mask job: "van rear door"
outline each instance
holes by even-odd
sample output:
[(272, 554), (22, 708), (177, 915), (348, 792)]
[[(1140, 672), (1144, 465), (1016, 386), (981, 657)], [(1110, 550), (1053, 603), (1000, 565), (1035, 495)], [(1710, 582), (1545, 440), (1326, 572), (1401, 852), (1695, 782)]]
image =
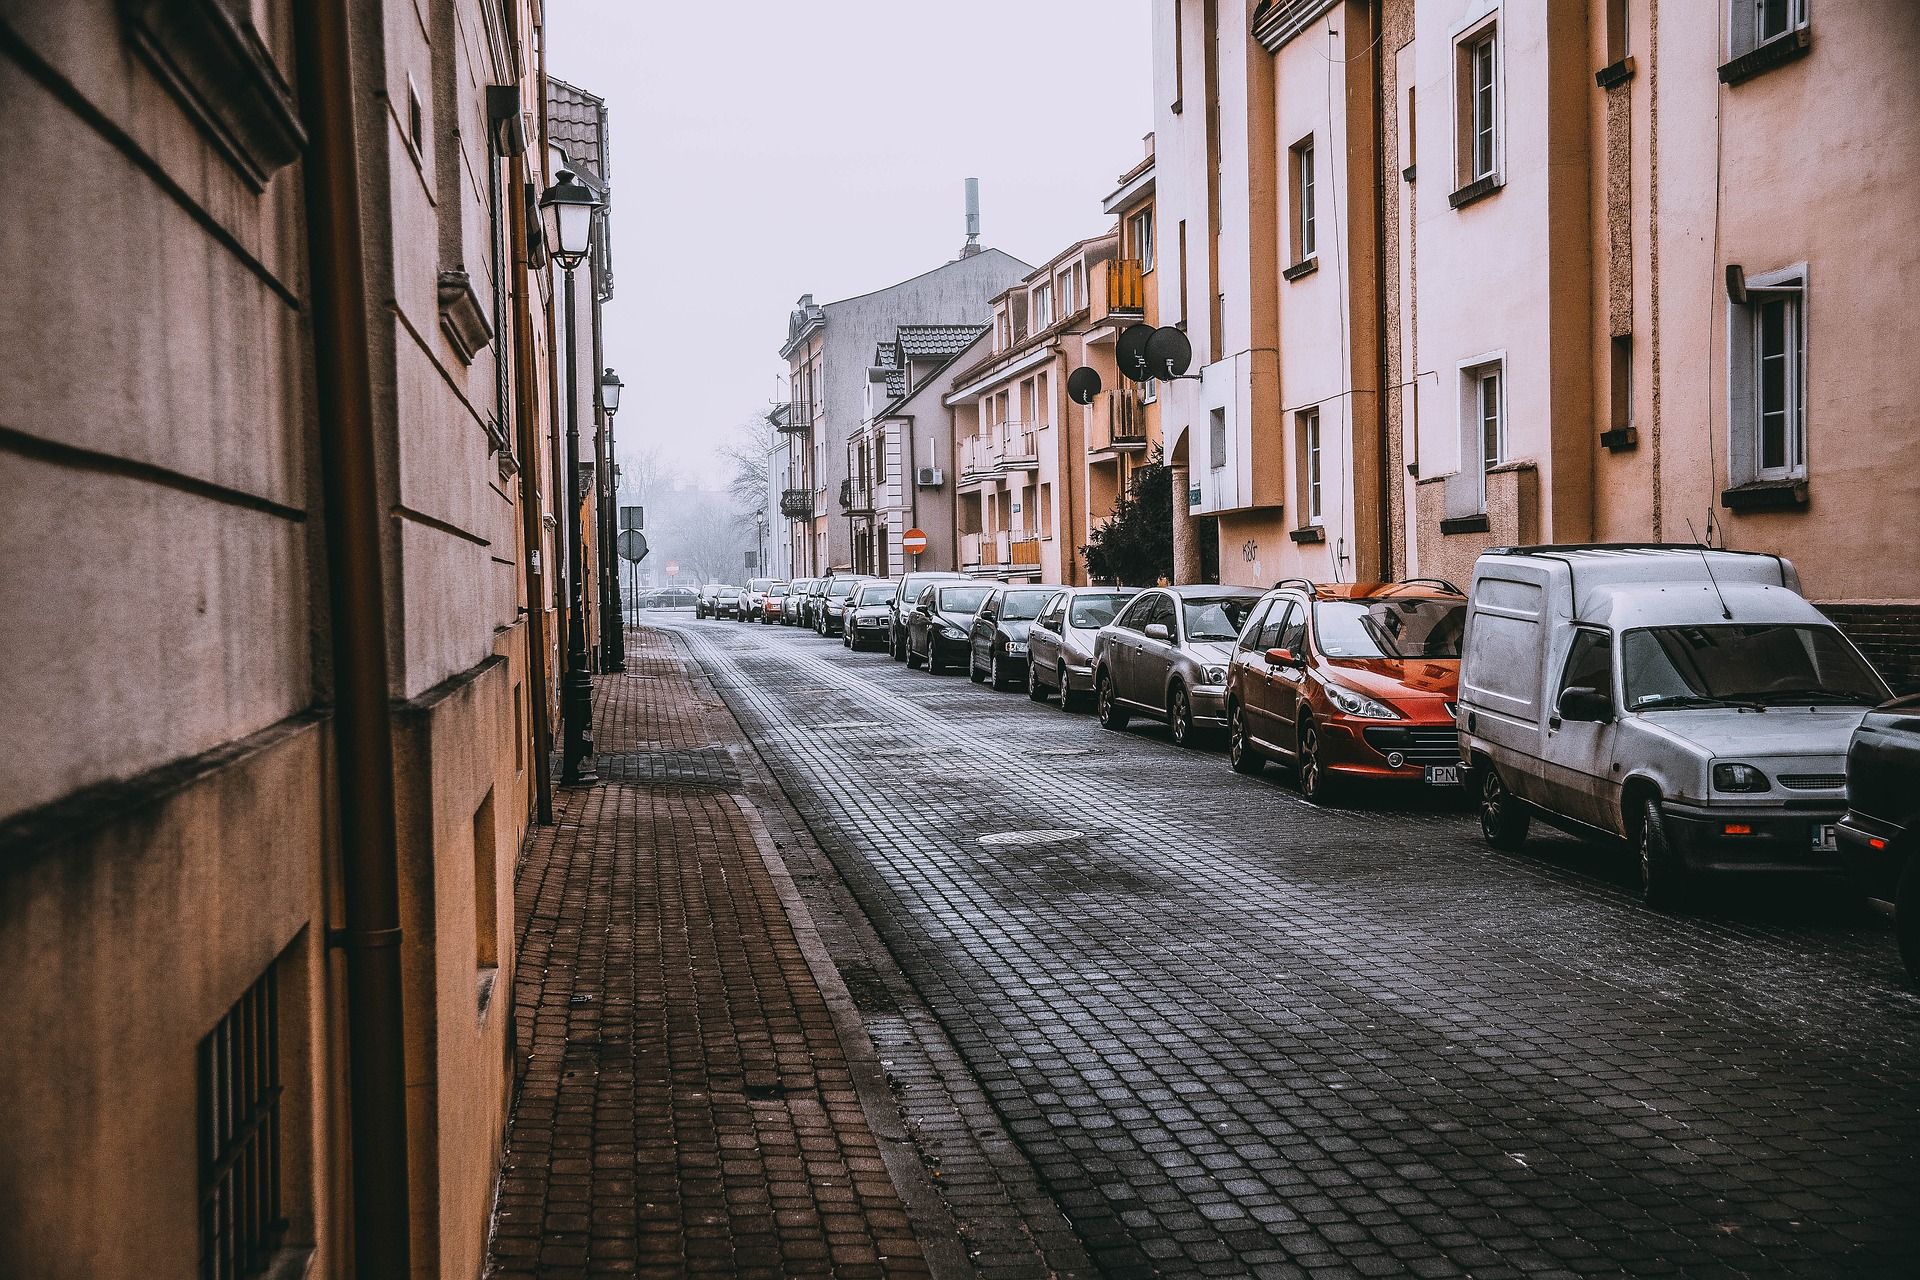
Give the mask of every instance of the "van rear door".
[[(1496, 749), (1495, 762), (1519, 766), (1501, 771), (1510, 788), (1525, 797), (1532, 791), (1543, 717), (1545, 658), (1549, 627), (1546, 567), (1515, 558), (1484, 556), (1476, 566), (1464, 639), (1460, 689), (1461, 721), (1472, 737)], [(1508, 752), (1524, 758), (1522, 762), (1509, 761)]]

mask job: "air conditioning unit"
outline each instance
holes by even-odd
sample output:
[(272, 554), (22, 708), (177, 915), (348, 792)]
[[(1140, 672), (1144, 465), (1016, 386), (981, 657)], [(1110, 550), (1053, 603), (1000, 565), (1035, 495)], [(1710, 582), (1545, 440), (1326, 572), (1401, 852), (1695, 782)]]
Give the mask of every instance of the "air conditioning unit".
[(944, 483), (944, 476), (940, 468), (928, 466), (916, 468), (916, 486), (924, 488), (938, 488)]

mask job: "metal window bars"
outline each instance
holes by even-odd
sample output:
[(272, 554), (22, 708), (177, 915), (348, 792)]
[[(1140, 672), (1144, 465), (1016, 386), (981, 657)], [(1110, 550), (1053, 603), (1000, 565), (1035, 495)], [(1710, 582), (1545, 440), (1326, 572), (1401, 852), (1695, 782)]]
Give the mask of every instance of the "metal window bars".
[(202, 1280), (239, 1280), (264, 1274), (289, 1225), (281, 1210), (280, 1147), (280, 1105), (282, 1094), (278, 1050), (278, 1005), (276, 973), (270, 966), (200, 1044), (198, 1119), (200, 1166), (201, 1268)]

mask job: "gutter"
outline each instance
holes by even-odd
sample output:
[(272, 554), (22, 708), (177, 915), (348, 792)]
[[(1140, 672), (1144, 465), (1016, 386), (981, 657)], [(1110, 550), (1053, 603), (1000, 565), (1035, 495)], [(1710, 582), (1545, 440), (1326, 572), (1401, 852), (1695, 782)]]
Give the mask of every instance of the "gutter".
[(529, 673), (526, 681), (532, 717), (536, 820), (543, 825), (553, 822), (551, 760), (553, 736), (547, 692), (552, 681), (548, 669), (547, 608), (543, 590), (547, 567), (541, 554), (544, 543), (540, 494), (536, 396), (538, 375), (532, 341), (531, 282), (526, 255), (529, 228), (526, 219), (527, 164), (524, 153), (513, 158), (510, 170), (512, 191), (507, 203), (514, 297), (514, 369), (516, 424), (522, 466), (520, 472), (520, 505), (526, 554), (524, 565), (527, 600)]
[(344, 927), (328, 941), (345, 951), (354, 1275), (360, 1280), (403, 1280), (410, 1272), (410, 1210), (396, 814), (383, 573), (367, 305), (348, 22), (344, 4), (316, 3), (294, 6), (303, 120), (310, 134), (304, 169), (318, 434), (322, 476), (334, 688)]

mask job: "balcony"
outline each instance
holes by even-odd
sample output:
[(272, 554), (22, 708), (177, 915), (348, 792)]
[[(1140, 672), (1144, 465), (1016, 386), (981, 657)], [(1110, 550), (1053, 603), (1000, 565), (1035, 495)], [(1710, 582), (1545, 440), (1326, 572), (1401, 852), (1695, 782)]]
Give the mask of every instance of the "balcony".
[(843, 480), (840, 492), (840, 502), (844, 513), (851, 515), (871, 515), (873, 511), (873, 491), (870, 486), (851, 478)]
[(780, 506), (782, 515), (793, 520), (802, 520), (811, 519), (814, 514), (814, 492), (810, 489), (785, 489), (782, 494)]
[(1138, 391), (1127, 387), (1102, 393), (1090, 408), (1088, 450), (1090, 455), (1118, 452), (1144, 451), (1149, 444), (1146, 416), (1146, 406)]
[(1026, 429), (1023, 423), (1008, 422), (1002, 425), (996, 460), (997, 469), (1001, 471), (1023, 471), (1036, 469), (1038, 461), (1036, 431)]
[(795, 400), (789, 403), (789, 413), (778, 429), (783, 432), (795, 434), (811, 434), (815, 416), (815, 406), (812, 402)]
[(1129, 258), (1114, 260), (1107, 264), (1107, 314), (1124, 317), (1143, 318), (1146, 312), (1146, 292), (1143, 279), (1144, 272), (1142, 260)]
[(960, 535), (962, 570), (972, 573), (997, 573), (1004, 561), (1000, 551), (1000, 535), (974, 533)]
[(1006, 564), (1014, 571), (1040, 568), (1040, 540), (1037, 535), (1030, 533), (1019, 533), (1001, 536), (1008, 539), (1007, 546), (1008, 553)]
[(959, 442), (959, 480), (961, 485), (975, 484), (994, 477), (998, 470), (998, 454), (995, 437), (989, 434), (962, 438)]

